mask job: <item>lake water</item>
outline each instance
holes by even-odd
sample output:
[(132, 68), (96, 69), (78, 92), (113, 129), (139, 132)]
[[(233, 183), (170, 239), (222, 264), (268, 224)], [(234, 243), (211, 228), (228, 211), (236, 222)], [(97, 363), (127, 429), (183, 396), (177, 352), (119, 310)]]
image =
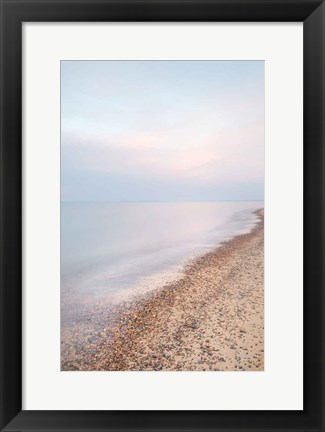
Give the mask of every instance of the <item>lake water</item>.
[(61, 292), (66, 295), (70, 292), (91, 295), (117, 294), (141, 285), (142, 281), (149, 280), (156, 275), (172, 275), (193, 257), (209, 251), (228, 239), (251, 230), (257, 220), (254, 210), (264, 207), (264, 202), (197, 202), (181, 203), (155, 202), (87, 203), (72, 203), (63, 202), (61, 208)]

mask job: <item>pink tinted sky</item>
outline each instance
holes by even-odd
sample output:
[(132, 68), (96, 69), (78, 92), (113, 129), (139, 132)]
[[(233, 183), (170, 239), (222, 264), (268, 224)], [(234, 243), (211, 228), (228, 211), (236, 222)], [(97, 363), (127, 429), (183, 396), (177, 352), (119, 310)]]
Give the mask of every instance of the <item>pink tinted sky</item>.
[(264, 62), (259, 61), (151, 62), (61, 62), (61, 183), (62, 201), (124, 201), (151, 200), (155, 201), (238, 200), (263, 200), (264, 180)]

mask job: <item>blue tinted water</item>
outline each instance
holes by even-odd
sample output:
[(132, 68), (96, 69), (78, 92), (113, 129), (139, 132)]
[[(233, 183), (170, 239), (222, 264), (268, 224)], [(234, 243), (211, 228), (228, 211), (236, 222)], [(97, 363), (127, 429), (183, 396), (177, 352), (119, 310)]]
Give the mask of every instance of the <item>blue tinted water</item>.
[(254, 211), (264, 206), (263, 202), (199, 202), (179, 203), (157, 202), (85, 203), (65, 203), (61, 204), (61, 290), (66, 293), (72, 290), (88, 294), (102, 294), (122, 291), (138, 284), (143, 278), (180, 267), (191, 258), (215, 248), (224, 241), (236, 235), (250, 231), (258, 219)]

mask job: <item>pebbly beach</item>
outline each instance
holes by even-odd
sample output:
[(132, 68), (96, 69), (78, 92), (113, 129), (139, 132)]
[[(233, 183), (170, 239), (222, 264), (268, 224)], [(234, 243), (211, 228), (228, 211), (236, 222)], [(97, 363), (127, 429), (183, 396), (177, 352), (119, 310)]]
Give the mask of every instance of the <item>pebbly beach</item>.
[(150, 293), (147, 297), (131, 303), (114, 311), (113, 325), (105, 326), (108, 312), (103, 307), (97, 319), (101, 326), (99, 337), (91, 340), (91, 330), (78, 341), (78, 348), (67, 349), (68, 344), (72, 345), (74, 336), (66, 331), (61, 339), (61, 370), (110, 371), (264, 371), (264, 209), (256, 211), (259, 221), (249, 233), (240, 235), (226, 242), (216, 249), (197, 258), (187, 265), (180, 279)]

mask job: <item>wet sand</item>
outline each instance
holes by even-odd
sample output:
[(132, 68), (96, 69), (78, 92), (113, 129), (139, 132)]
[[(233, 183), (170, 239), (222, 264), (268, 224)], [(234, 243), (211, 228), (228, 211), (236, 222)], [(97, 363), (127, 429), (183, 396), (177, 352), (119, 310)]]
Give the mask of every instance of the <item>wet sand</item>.
[(121, 310), (109, 311), (110, 317), (114, 315), (113, 325), (105, 327), (108, 312), (102, 307), (97, 320), (102, 327), (94, 338), (90, 330), (78, 340), (78, 348), (67, 349), (67, 345), (73, 347), (75, 336), (70, 332), (63, 332), (61, 370), (146, 371), (202, 371), (206, 370), (221, 371), (260, 371), (264, 369), (264, 210), (257, 211), (260, 220), (250, 233), (238, 236), (211, 252), (200, 257), (187, 266), (181, 279), (152, 294), (146, 299), (126, 305)]

